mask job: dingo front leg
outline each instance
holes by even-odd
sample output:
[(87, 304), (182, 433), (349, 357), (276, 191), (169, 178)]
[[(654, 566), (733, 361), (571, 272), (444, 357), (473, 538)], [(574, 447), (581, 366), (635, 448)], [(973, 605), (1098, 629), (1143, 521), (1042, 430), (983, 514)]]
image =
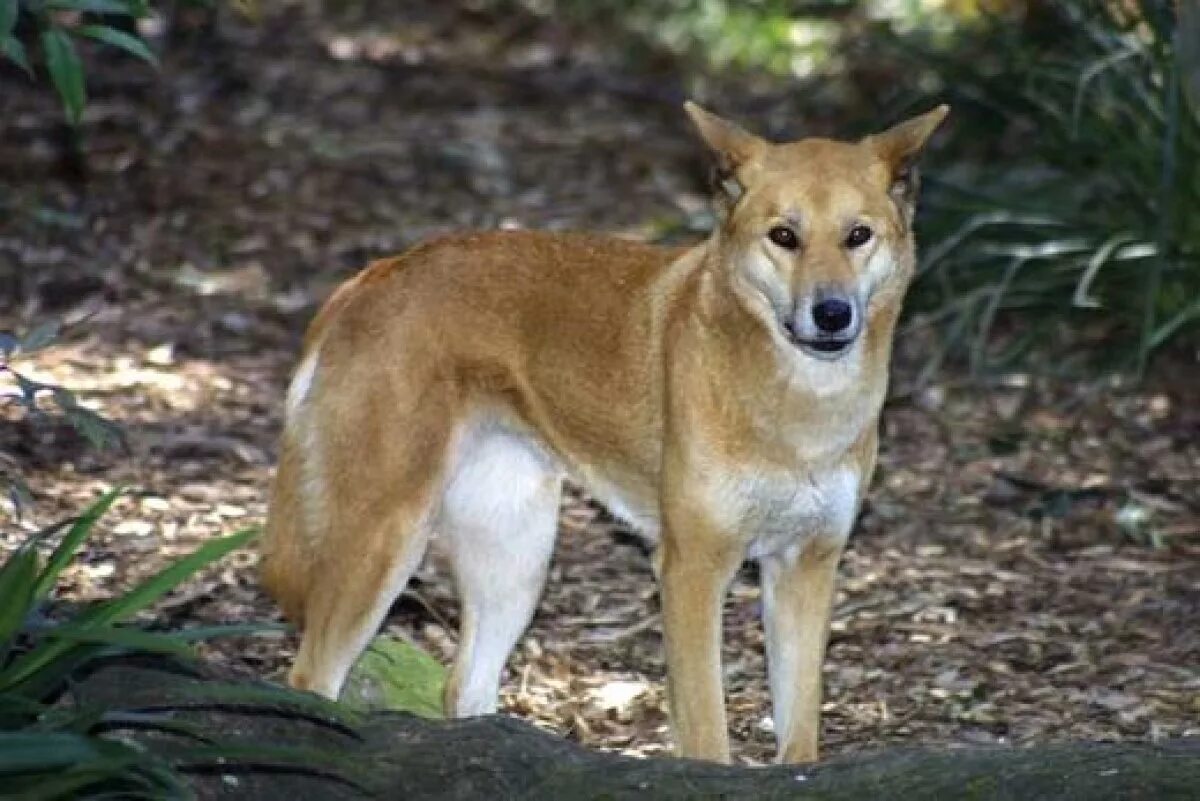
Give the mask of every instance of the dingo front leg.
[(661, 552), (659, 567), (668, 675), (669, 707), (678, 751), (682, 756), (728, 762), (730, 758), (721, 669), (722, 606), (728, 586), (741, 561), (741, 549), (694, 514), (681, 513), (668, 516)]
[(842, 540), (815, 539), (795, 548), (762, 560), (763, 610), (767, 643), (769, 681), (773, 704), (774, 725), (779, 750), (777, 760), (784, 763), (817, 761), (822, 691), (822, 672), (838, 562), (842, 549)]

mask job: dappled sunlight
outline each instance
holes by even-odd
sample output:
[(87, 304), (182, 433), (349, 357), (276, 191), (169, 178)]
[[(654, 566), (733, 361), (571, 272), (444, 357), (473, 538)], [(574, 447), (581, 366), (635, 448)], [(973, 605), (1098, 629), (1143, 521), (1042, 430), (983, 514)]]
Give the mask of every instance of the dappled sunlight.
[[(108, 597), (204, 542), (264, 520), (286, 389), (307, 321), (339, 282), (369, 262), (460, 228), (590, 229), (653, 242), (694, 242), (715, 223), (705, 159), (679, 107), (695, 89), (715, 108), (774, 131), (854, 134), (912, 100), (892, 61), (859, 59), (842, 37), (917, 9), (967, 26), (986, 11), (1022, 4), (939, 0), (853, 4), (847, 19), (788, 19), (763, 47), (726, 33), (749, 12), (733, 2), (702, 3), (714, 17), (689, 31), (630, 17), (614, 27), (553, 15), (551, 2), (519, 2), (502, 15), (484, 0), (468, 4), (340, 4), (336, 14), (263, 7), (261, 23), (222, 15), (146, 30), (165, 50), (154, 78), (115, 58), (90, 60), (86, 181), (63, 149), (59, 101), (17, 74), (0, 73), (0, 271), (8, 264), (0, 328), (26, 333), (45, 317), (69, 322), (57, 342), (13, 364), (32, 380), (71, 388), (82, 406), (121, 426), (128, 448), (95, 449), (48, 404), (45, 418), (29, 419), (17, 405), (4, 409), (0, 451), (28, 482), (35, 501), (0, 534), (0, 556), (48, 522), (75, 514), (108, 488), (130, 486), (64, 577), (64, 598), (84, 601)], [(1140, 384), (1120, 377), (1054, 378), (1014, 364), (967, 376), (945, 310), (928, 309), (902, 327), (876, 478), (842, 564), (825, 675), (824, 752), (835, 755), (895, 743), (1037, 743), (1061, 738), (1140, 739), (1197, 735), (1200, 595), (1200, 394), (1194, 353), (1167, 349)], [(504, 710), (590, 746), (640, 756), (669, 752), (660, 610), (649, 559), (628, 528), (573, 490), (562, 503), (559, 540), (544, 600), (510, 664), (501, 696)], [(762, 765), (774, 754), (756, 571), (739, 573), (724, 611), (726, 684), (738, 759)], [(245, 549), (166, 596), (154, 619), (165, 624), (278, 619), (278, 610), (259, 589), (254, 549)], [(447, 662), (456, 650), (459, 612), (449, 567), (435, 552), (387, 617), (386, 629)], [(297, 645), (291, 633), (206, 644), (205, 655), (258, 675), (280, 678)], [(1106, 339), (1114, 297), (1082, 291), (1081, 299), (1107, 303), (1074, 332), (1073, 352)], [(1007, 164), (1030, 139), (1018, 128), (1015, 141), (957, 144), (976, 164)], [(930, 235), (936, 290), (967, 296)], [(999, 314), (994, 331), (1002, 345), (1023, 339), (1026, 328)], [(934, 189), (965, 174), (938, 167), (926, 172)], [(713, 65), (697, 66), (688, 54), (710, 46)], [(986, 286), (964, 306), (987, 310)], [(1003, 349), (981, 336), (983, 358)], [(0, 373), (0, 392), (15, 389), (14, 378)], [(1007, 216), (1003, 233), (1031, 219)]]

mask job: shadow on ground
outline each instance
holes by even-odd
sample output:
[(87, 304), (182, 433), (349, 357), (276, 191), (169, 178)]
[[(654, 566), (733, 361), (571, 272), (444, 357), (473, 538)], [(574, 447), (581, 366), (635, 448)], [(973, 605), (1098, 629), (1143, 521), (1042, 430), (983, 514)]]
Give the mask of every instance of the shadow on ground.
[[(5, 327), (60, 314), (78, 320), (63, 342), (30, 365), (31, 374), (66, 385), (128, 428), (131, 454), (95, 454), (63, 427), (9, 425), (0, 444), (22, 463), (39, 500), (33, 516), (3, 536), (11, 548), (26, 528), (79, 510), (100, 488), (127, 481), (138, 488), (66, 578), (73, 598), (102, 597), (212, 536), (262, 519), (284, 388), (307, 316), (337, 281), (364, 264), (435, 233), (461, 227), (587, 228), (652, 239), (694, 237), (708, 222), (702, 157), (677, 106), (689, 77), (666, 66), (614, 69), (614, 44), (536, 20), (489, 38), (483, 20), (429, 3), (410, 3), (363, 20), (328, 21), (303, 4), (286, 7), (254, 26), (230, 18), (188, 34), (166, 52), (161, 76), (96, 52), (87, 120), (87, 174), (62, 158), (59, 112), (50, 96), (7, 68), (0, 72), (0, 273)], [(1073, 738), (1148, 739), (1198, 733), (1200, 647), (1200, 409), (1200, 378), (1166, 369), (1138, 389), (1111, 383), (1061, 384), (1015, 375), (987, 390), (966, 387), (954, 374), (898, 398), (887, 408), (879, 477), (844, 563), (826, 675), (825, 743), (832, 754), (885, 743), (1023, 743)], [(668, 747), (657, 601), (645, 555), (595, 506), (573, 494), (563, 506), (563, 531), (546, 597), (514, 659), (504, 693), (505, 708), (582, 743), (634, 754), (660, 754)], [(725, 614), (730, 715), (742, 759), (761, 762), (772, 753), (755, 583), (749, 569), (737, 582)], [(277, 613), (258, 590), (248, 552), (191, 583), (160, 606), (159, 617), (178, 623), (269, 618)], [(452, 654), (456, 611), (447, 572), (433, 559), (387, 623), (443, 659)], [(227, 664), (261, 675), (277, 676), (296, 643), (287, 637), (217, 643), (208, 652)], [(897, 385), (908, 386), (928, 342), (919, 331), (900, 342)], [(734, 81), (714, 85), (711, 104), (728, 111), (747, 106)], [(775, 118), (803, 100), (779, 88), (770, 104)]]

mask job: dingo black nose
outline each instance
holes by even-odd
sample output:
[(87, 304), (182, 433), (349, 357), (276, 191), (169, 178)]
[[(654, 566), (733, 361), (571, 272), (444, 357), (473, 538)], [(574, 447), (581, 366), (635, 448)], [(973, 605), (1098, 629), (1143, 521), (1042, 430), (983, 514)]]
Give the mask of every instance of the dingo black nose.
[(842, 332), (851, 326), (853, 319), (853, 306), (847, 301), (840, 298), (826, 298), (813, 306), (812, 313), (815, 324), (823, 333), (834, 334)]

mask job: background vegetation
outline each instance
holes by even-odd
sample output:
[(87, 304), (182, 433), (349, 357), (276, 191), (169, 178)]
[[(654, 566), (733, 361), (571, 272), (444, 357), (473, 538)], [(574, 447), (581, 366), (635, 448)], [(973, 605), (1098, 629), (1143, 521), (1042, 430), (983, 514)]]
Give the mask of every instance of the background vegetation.
[[(925, 249), (917, 308), (944, 327), (946, 348), (935, 355), (931, 368), (947, 355), (966, 356), (975, 371), (1008, 366), (1013, 358), (1048, 342), (1089, 347), (1111, 367), (1144, 370), (1151, 353), (1174, 337), (1193, 344), (1200, 315), (1200, 216), (1190, 212), (1200, 201), (1200, 15), (1194, 4), (1157, 0), (1059, 0), (1027, 6), (1022, 2), (839, 0), (603, 0), (475, 0), (474, 9), (500, 15), (517, 10), (580, 28), (619, 28), (636, 62), (667, 52), (692, 63), (696, 82), (731, 72), (810, 84), (836, 82), (851, 62), (904, 78), (885, 92), (892, 106), (926, 104), (939, 96), (954, 102), (957, 120), (921, 224)], [(33, 79), (46, 78), (61, 100), (68, 124), (78, 130), (86, 100), (86, 70), (74, 42), (88, 37), (156, 66), (157, 58), (140, 31), (159, 31), (165, 7), (152, 8), (147, 0), (0, 0), (0, 52)]]

